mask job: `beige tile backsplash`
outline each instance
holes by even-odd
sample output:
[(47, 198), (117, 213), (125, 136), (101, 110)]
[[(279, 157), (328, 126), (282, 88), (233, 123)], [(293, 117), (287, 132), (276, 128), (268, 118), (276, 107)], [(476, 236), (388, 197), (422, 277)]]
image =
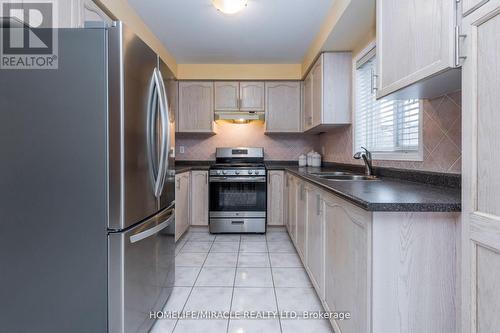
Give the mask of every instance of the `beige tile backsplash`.
[[(273, 134), (267, 135), (264, 133), (265, 129), (263, 122), (251, 122), (247, 124), (235, 124), (227, 122), (218, 122), (214, 124), (215, 135), (195, 134), (190, 134), (178, 133), (176, 139), (176, 160), (215, 160), (215, 147), (222, 147), (246, 146), (253, 147), (264, 147), (265, 159), (278, 161), (289, 160), (297, 160), (300, 155), (313, 149), (318, 151), (320, 137), (317, 135), (293, 134)], [(185, 153), (181, 154), (179, 148), (184, 145)]]
[[(299, 155), (313, 149), (323, 154), (324, 161), (354, 164), (361, 164), (361, 161), (353, 159), (352, 126), (340, 127), (319, 135), (293, 134), (276, 134), (266, 135), (263, 122), (252, 122), (248, 124), (234, 124), (227, 122), (216, 122), (215, 127), (215, 135), (195, 134), (177, 134), (176, 141), (176, 156), (178, 160), (214, 160), (215, 147), (242, 146), (264, 147), (266, 160), (297, 160)], [(461, 92), (455, 93), (424, 101), (423, 125), (424, 160), (419, 162), (374, 160), (375, 165), (380, 166), (441, 172), (461, 173)], [(179, 153), (182, 145), (185, 150), (184, 154)]]
[[(454, 173), (461, 173), (461, 92), (455, 93), (424, 101), (423, 108), (423, 131), (424, 157), (423, 161), (414, 162), (410, 161), (386, 161), (380, 160), (374, 161), (374, 165), (380, 166), (441, 172)], [(352, 125), (347, 127), (337, 128), (329, 132), (320, 135), (320, 144), (325, 161), (354, 164), (362, 164), (362, 161), (352, 159), (353, 153)]]

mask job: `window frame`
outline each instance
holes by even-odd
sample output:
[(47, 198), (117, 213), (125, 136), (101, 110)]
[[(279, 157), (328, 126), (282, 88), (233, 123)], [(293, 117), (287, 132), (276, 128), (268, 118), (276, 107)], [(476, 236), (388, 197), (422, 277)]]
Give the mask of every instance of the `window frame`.
[[(389, 151), (391, 152), (372, 151), (372, 159), (377, 160), (404, 161), (423, 161), (424, 150), (423, 141), (423, 101), (419, 99), (419, 129), (418, 150), (412, 151)], [(353, 76), (352, 85), (353, 92), (352, 102), (353, 106), (352, 113), (353, 124), (351, 133), (352, 137), (352, 147), (353, 153), (357, 152), (356, 131), (357, 122), (356, 119), (356, 115), (358, 106), (357, 99), (357, 65), (359, 61), (368, 56), (365, 60), (366, 61), (377, 55), (376, 50), (376, 42), (372, 41), (353, 58), (352, 67), (352, 78)], [(370, 53), (374, 53), (371, 57)]]

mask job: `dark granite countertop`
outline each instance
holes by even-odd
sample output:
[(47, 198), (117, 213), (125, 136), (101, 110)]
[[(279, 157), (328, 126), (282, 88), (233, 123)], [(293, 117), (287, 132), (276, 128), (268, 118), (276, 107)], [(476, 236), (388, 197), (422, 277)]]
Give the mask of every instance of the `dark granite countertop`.
[[(416, 212), (461, 212), (461, 191), (459, 187), (443, 186), (412, 181), (390, 177), (381, 176), (379, 181), (335, 181), (323, 179), (310, 174), (310, 172), (323, 172), (345, 170), (345, 168), (333, 167), (311, 168), (299, 168), (296, 164), (292, 165), (289, 163), (269, 163), (267, 166), (268, 170), (284, 170), (290, 172), (299, 177), (315, 184), (323, 189), (341, 197), (366, 210), (371, 211)], [(429, 173), (428, 177), (435, 177), (435, 174)]]
[(193, 171), (205, 171), (209, 169), (211, 164), (214, 162), (212, 161), (176, 161), (175, 170), (176, 174), (179, 174), (184, 172)]
[[(344, 170), (356, 172), (362, 172), (363, 168), (358, 166), (330, 164), (321, 168), (299, 168), (296, 162), (266, 162), (267, 170), (282, 170), (287, 171), (301, 178), (317, 185), (322, 189), (332, 193), (368, 211), (405, 212), (461, 212), (461, 200), (460, 179), (459, 175), (448, 175), (404, 170), (404, 175), (395, 170), (376, 168), (376, 173), (380, 176), (380, 180), (374, 181), (338, 181), (326, 180), (310, 174), (310, 172), (323, 172)], [(208, 170), (213, 161), (178, 161), (176, 165), (176, 173), (180, 173), (193, 170)]]

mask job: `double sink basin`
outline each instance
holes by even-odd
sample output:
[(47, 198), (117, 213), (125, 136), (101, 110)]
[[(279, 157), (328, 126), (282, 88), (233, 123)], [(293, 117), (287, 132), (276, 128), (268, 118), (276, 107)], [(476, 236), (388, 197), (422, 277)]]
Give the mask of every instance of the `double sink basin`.
[(322, 179), (336, 181), (371, 181), (378, 180), (380, 179), (376, 176), (369, 176), (361, 174), (357, 174), (348, 172), (309, 172), (310, 175), (318, 177)]

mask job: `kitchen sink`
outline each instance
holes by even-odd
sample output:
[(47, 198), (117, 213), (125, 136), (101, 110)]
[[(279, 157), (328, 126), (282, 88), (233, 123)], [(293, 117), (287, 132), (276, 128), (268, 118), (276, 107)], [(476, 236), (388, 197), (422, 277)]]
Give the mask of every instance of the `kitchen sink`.
[(350, 180), (361, 181), (378, 180), (380, 179), (376, 176), (375, 176), (358, 175), (346, 172), (336, 172), (338, 173), (331, 172), (325, 173), (321, 173), (317, 172), (319, 173), (310, 173), (313, 175), (320, 178), (328, 180)]
[(309, 174), (319, 177), (324, 178), (322, 177), (339, 176), (343, 176), (354, 175), (353, 173), (349, 172), (310, 172)]

